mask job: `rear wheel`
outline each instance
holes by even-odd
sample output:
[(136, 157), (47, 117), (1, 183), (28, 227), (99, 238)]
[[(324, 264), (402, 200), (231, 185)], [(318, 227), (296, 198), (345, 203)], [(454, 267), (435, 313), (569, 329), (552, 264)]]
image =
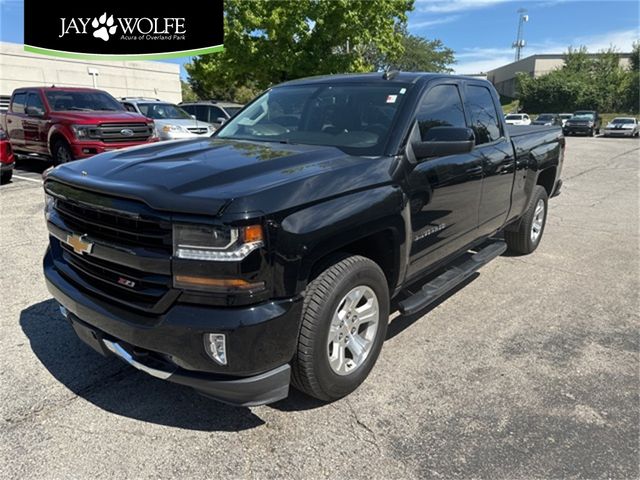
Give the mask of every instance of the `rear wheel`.
[(595, 129), (591, 128), (588, 133), (588, 136), (593, 137), (594, 135), (594, 130)]
[(546, 190), (541, 186), (537, 185), (534, 190), (529, 206), (522, 218), (520, 222), (517, 230), (509, 231), (504, 231), (505, 240), (509, 249), (513, 252), (521, 254), (528, 254), (533, 252), (539, 244), (543, 234), (546, 223), (547, 214), (548, 198)]
[(389, 312), (389, 295), (386, 277), (378, 265), (370, 259), (360, 256), (347, 256), (338, 259), (309, 284), (305, 292), (301, 328), (296, 355), (292, 363), (292, 382), (295, 387), (311, 396), (327, 401), (336, 400), (354, 391), (366, 378), (377, 360), (385, 337)]
[(65, 140), (57, 140), (53, 146), (53, 159), (54, 165), (58, 165), (69, 162), (73, 160), (73, 154), (70, 147)]

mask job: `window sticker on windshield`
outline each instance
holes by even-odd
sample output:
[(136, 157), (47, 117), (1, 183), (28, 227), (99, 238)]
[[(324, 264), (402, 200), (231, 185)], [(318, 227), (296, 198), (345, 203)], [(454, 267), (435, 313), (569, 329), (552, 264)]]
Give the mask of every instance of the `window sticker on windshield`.
[(386, 103), (395, 103), (397, 98), (397, 95), (388, 95), (387, 98)]
[(406, 92), (406, 88), (401, 88), (399, 92), (399, 94), (405, 94)]

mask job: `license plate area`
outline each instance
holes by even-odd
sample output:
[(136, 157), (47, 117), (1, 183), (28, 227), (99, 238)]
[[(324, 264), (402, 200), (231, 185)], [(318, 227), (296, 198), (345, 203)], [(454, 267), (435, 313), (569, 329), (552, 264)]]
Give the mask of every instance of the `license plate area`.
[(96, 351), (104, 356), (109, 356), (110, 354), (109, 350), (107, 349), (102, 340), (103, 336), (98, 331), (91, 328), (80, 322), (69, 314), (68, 318), (77, 336), (86, 344)]

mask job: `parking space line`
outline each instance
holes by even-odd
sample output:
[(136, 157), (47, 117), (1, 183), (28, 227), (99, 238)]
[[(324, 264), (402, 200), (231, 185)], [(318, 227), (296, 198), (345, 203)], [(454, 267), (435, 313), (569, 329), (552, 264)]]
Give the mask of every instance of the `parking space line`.
[(40, 180), (32, 178), (20, 176), (15, 174), (11, 177), (14, 179), (16, 179), (23, 180), (33, 182), (40, 184), (44, 183)]

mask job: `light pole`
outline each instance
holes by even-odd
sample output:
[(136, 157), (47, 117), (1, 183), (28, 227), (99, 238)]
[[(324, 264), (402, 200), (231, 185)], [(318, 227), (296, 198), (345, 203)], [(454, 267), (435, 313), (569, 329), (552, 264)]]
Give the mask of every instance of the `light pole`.
[(521, 57), (521, 50), (525, 47), (526, 43), (523, 38), (524, 32), (524, 23), (529, 22), (529, 17), (526, 9), (520, 8), (517, 12), (519, 15), (519, 20), (517, 33), (517, 37), (516, 41), (512, 43), (512, 48), (515, 48), (515, 61), (519, 61)]

